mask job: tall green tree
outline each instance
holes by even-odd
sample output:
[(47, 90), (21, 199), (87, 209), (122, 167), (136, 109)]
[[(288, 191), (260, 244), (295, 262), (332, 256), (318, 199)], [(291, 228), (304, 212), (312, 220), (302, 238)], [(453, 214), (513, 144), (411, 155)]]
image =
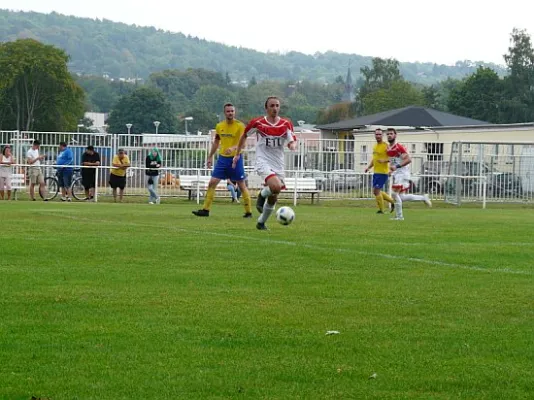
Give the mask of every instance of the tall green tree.
[(360, 89), (360, 93), (362, 98), (366, 96), (369, 93), (379, 89), (388, 88), (392, 83), (403, 79), (400, 73), (399, 62), (394, 59), (384, 59), (377, 57), (373, 58), (371, 67), (365, 66), (360, 69), (360, 71), (364, 79), (363, 85)]
[(172, 107), (162, 91), (152, 87), (140, 87), (130, 94), (122, 97), (118, 102), (111, 114), (108, 121), (109, 131), (113, 133), (127, 133), (126, 124), (131, 123), (133, 126), (131, 133), (150, 133), (155, 131), (154, 121), (160, 121), (159, 133), (177, 133), (177, 118), (173, 113)]
[(53, 46), (44, 44), (32, 39), (24, 39), (0, 44), (0, 91), (2, 111), (0, 110), (2, 129), (57, 131), (75, 130), (79, 119), (83, 117), (84, 109), (84, 92), (74, 80), (68, 70), (67, 65), (69, 58), (65, 52)]
[(398, 80), (393, 82), (386, 88), (382, 88), (369, 93), (362, 99), (364, 113), (365, 115), (372, 114), (413, 105), (425, 106), (425, 99), (423, 93), (412, 84), (409, 82), (402, 80)]
[(451, 92), (448, 104), (448, 109), (452, 113), (471, 118), (477, 119), (494, 123), (498, 123), (502, 121), (500, 109), (504, 93), (504, 87), (503, 82), (499, 77), (496, 72), (488, 68), (483, 67), (479, 67), (476, 73), (465, 79), (461, 85), (456, 88)]
[(235, 93), (225, 88), (214, 85), (207, 85), (199, 88), (199, 89), (195, 94), (192, 102), (195, 109), (202, 109), (215, 114), (223, 114), (223, 105), (226, 103), (235, 103), (236, 100)]
[(511, 35), (511, 44), (504, 58), (508, 68), (509, 74), (505, 79), (504, 83), (506, 94), (502, 107), (502, 111), (507, 122), (525, 122), (534, 120), (534, 51), (530, 35), (526, 31), (514, 29)]

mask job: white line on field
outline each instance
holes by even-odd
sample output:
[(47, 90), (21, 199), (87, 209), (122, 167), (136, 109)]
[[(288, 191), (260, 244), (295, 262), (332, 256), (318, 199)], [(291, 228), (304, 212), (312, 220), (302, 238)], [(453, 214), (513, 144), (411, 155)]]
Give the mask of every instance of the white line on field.
[[(473, 266), (428, 259), (383, 253), (379, 253), (363, 251), (346, 248), (330, 248), (317, 245), (280, 240), (254, 237), (254, 240), (265, 243), (274, 244), (305, 248), (315, 250), (351, 254), (355, 254), (380, 258), (406, 261), (451, 268), (490, 273), (500, 273), (532, 276), (534, 273), (530, 271), (524, 271), (511, 269), (507, 267), (503, 268), (493, 268), (481, 266)], [(182, 228), (165, 226), (153, 224), (144, 224), (132, 222), (121, 221), (121, 225), (149, 228), (166, 229), (174, 231), (203, 236), (210, 236), (221, 237), (244, 240), (250, 240), (252, 236), (246, 236), (207, 231), (201, 231)], [(66, 216), (64, 212), (59, 211), (57, 212), (63, 216), (61, 217), (83, 222), (102, 223), (108, 223), (111, 221), (85, 218), (81, 218), (74, 216)], [(47, 210), (48, 213), (53, 210)]]

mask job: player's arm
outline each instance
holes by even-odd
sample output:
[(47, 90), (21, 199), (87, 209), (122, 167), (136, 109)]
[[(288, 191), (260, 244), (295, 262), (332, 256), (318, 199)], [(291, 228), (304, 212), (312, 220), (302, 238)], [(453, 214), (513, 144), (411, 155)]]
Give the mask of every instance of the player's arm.
[(218, 149), (220, 144), (220, 138), (219, 134), (217, 134), (214, 140), (206, 161), (206, 165), (209, 169), (210, 168), (212, 164), (212, 160), (214, 155)]
[(365, 172), (366, 174), (369, 170), (373, 168), (374, 164), (374, 160), (372, 159), (365, 170)]
[(233, 159), (232, 166), (232, 168), (235, 168), (239, 159), (241, 156), (241, 152), (243, 149), (246, 143), (246, 141), (248, 134), (253, 132), (256, 120), (253, 120), (249, 122), (245, 128), (243, 133), (240, 137), (236, 150), (236, 154)]
[(411, 162), (411, 158), (408, 153), (404, 147), (400, 147), (401, 156), (401, 160), (397, 164), (393, 165), (390, 167), (391, 171), (394, 171), (410, 164)]
[(287, 122), (289, 126), (288, 125), (288, 130), (286, 134), (287, 136), (288, 141), (289, 141), (287, 146), (291, 151), (295, 151), (297, 148), (297, 138), (294, 132), (294, 128), (292, 123), (288, 120)]

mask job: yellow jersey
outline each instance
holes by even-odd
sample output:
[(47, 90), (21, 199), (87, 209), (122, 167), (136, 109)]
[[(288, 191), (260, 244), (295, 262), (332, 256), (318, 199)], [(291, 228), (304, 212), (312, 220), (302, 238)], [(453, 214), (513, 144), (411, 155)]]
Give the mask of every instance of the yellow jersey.
[[(126, 154), (122, 160), (121, 160), (118, 155), (115, 155), (112, 160), (112, 164), (125, 164), (129, 165), (130, 161), (127, 155)], [(126, 171), (125, 169), (121, 169), (114, 167), (113, 166), (110, 172), (111, 172), (111, 174), (122, 177), (126, 176)]]
[[(388, 145), (384, 142), (376, 143), (373, 148), (373, 163), (374, 173), (381, 174), (389, 174), (389, 158), (387, 154), (387, 149)], [(384, 162), (378, 162), (382, 160)]]
[(226, 120), (225, 120), (216, 124), (216, 137), (220, 139), (220, 145), (219, 154), (224, 157), (234, 157), (236, 153), (236, 148), (238, 144), (240, 138), (243, 134), (245, 129), (245, 125), (241, 121), (237, 120), (233, 120), (232, 124), (228, 124)]

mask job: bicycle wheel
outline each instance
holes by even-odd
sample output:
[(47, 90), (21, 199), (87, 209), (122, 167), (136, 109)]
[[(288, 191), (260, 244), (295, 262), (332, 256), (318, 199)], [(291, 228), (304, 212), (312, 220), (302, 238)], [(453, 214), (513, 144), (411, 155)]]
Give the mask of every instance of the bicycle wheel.
[(45, 200), (51, 200), (55, 199), (59, 192), (59, 183), (57, 179), (53, 177), (46, 177), (45, 180), (45, 193), (39, 193), (41, 197)]
[(85, 193), (85, 189), (82, 183), (82, 178), (78, 178), (74, 179), (71, 185), (71, 192), (73, 197), (78, 200), (85, 200), (86, 196)]

